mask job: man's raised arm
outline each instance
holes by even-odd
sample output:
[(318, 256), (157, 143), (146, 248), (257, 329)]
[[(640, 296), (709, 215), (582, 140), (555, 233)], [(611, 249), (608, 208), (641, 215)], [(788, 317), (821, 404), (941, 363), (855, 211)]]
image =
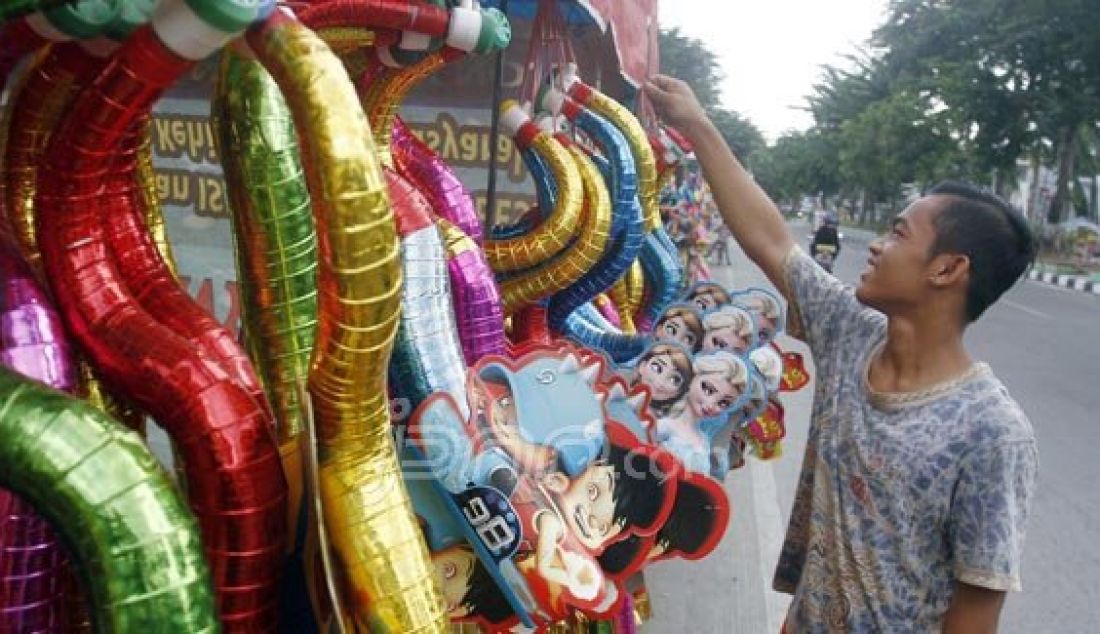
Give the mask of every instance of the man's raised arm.
[(783, 271), (784, 260), (795, 242), (779, 210), (738, 161), (717, 129), (709, 119), (688, 85), (681, 80), (657, 74), (644, 87), (661, 119), (682, 133), (692, 142), (697, 159), (702, 167), (716, 204), (726, 224), (746, 254), (757, 264), (776, 287), (786, 292)]

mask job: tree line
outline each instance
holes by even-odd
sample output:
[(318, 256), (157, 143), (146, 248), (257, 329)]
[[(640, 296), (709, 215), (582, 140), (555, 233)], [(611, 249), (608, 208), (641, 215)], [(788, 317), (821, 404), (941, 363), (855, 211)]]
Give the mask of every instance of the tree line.
[(1046, 192), (1034, 187), (1024, 205), (1032, 216), (1055, 222), (1090, 213), (1088, 200), (1095, 209), (1100, 168), (1100, 4), (1095, 0), (890, 0), (884, 21), (864, 48), (848, 55), (843, 64), (826, 66), (805, 102), (814, 122), (809, 130), (784, 134), (769, 147), (749, 121), (720, 109), (715, 88), (722, 75), (713, 56), (702, 43), (673, 30), (662, 32), (662, 70), (691, 82), (732, 146), (774, 200), (793, 203), (808, 195), (819, 195), (863, 213), (866, 222), (872, 209), (897, 210), (908, 193), (917, 192), (944, 178), (964, 179), (984, 185), (1003, 195), (1012, 194), (1023, 174), (1036, 183), (1043, 167), (1056, 175)]

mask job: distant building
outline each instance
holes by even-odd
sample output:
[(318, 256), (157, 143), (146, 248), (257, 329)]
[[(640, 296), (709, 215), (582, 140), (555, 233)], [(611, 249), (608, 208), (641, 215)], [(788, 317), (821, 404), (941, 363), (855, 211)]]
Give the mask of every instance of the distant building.
[[(1008, 198), (1011, 203), (1024, 211), (1030, 221), (1036, 224), (1045, 224), (1057, 183), (1057, 172), (1045, 166), (1039, 168), (1037, 174), (1026, 160), (1017, 163), (1016, 184)], [(1100, 173), (1092, 177), (1084, 176), (1078, 178), (1078, 182), (1086, 200), (1088, 212), (1084, 218), (1093, 221), (1100, 221), (1100, 196), (1096, 195), (1097, 185)]]

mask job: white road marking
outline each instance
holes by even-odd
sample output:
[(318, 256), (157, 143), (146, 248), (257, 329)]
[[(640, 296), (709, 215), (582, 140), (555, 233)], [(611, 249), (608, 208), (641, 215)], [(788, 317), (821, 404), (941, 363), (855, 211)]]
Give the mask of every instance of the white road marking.
[(1007, 305), (1039, 318), (1049, 319), (1053, 317), (1048, 314), (1028, 307), (1013, 301), (1004, 298), (1003, 302)]

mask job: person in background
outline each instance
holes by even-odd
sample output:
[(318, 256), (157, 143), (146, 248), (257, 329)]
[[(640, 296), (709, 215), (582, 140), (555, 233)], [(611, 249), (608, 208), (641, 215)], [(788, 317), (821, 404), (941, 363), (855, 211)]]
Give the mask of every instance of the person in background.
[(715, 208), (713, 213), (708, 213), (708, 229), (713, 240), (711, 246), (706, 255), (706, 258), (718, 265), (728, 265), (732, 264), (729, 251), (729, 241), (731, 234)]
[(688, 279), (694, 282), (709, 281), (711, 277), (711, 272), (705, 256), (711, 245), (711, 236), (708, 230), (703, 216), (696, 207), (691, 218), (691, 225), (688, 241), (688, 258), (685, 270)]
[(839, 255), (841, 247), (836, 218), (832, 214), (827, 214), (815, 232), (810, 245), (810, 255), (830, 273)]
[(787, 298), (793, 329), (809, 343), (817, 368), (818, 381), (802, 471), (774, 581), (775, 589), (793, 594), (784, 629), (788, 632), (995, 632), (1007, 591), (1020, 589), (1025, 528), (1038, 474), (1038, 445), (1030, 421), (986, 364), (975, 362), (964, 346), (963, 332), (1027, 271), (1036, 254), (1036, 242), (1022, 215), (996, 196), (961, 183), (943, 182), (907, 207), (894, 221), (889, 233), (871, 242), (866, 266), (854, 290), (828, 274), (798, 247), (776, 206), (738, 162), (686, 83), (658, 74), (644, 87), (658, 114), (690, 140), (725, 221), (743, 250)]

